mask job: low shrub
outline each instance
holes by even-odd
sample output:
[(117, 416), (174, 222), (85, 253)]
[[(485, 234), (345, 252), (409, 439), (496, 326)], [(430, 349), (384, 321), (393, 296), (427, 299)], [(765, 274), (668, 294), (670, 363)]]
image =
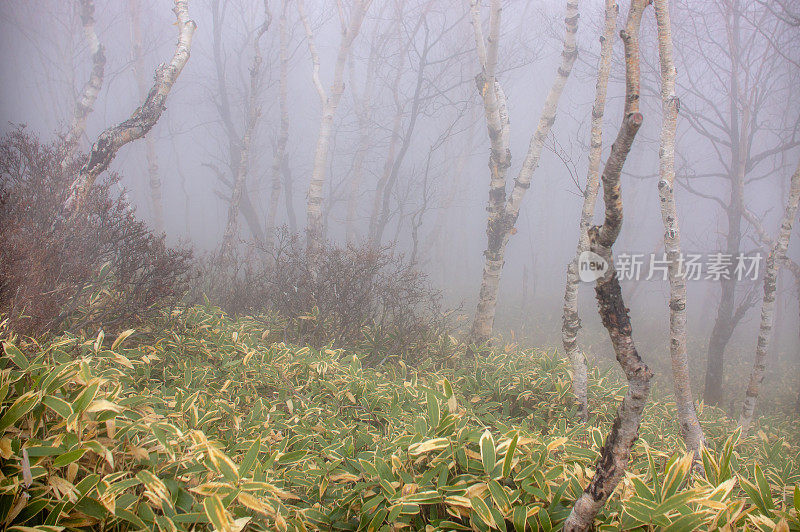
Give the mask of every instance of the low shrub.
[(137, 220), (124, 194), (115, 194), (119, 181), (119, 175), (110, 173), (90, 190), (84, 209), (77, 216), (67, 216), (63, 209), (69, 187), (84, 158), (64, 161), (62, 142), (43, 143), (20, 128), (0, 139), (0, 314), (8, 318), (12, 329), (22, 334), (40, 334), (69, 327), (74, 330), (105, 328), (113, 330), (121, 323), (154, 316), (159, 308), (173, 304), (187, 291), (192, 254), (187, 248), (167, 248), (163, 236), (155, 236), (142, 221)]
[(430, 287), (424, 274), (389, 248), (326, 244), (320, 254), (320, 260), (316, 271), (311, 270), (302, 238), (282, 230), (271, 253), (253, 248), (237, 260), (226, 262), (233, 266), (221, 267), (219, 261), (206, 260), (199, 287), (209, 301), (235, 316), (269, 313), (268, 322), (279, 327), (283, 340), (319, 347), (323, 345), (356, 347), (366, 355), (365, 364), (375, 364), (395, 355), (413, 363), (432, 356), (442, 357), (449, 353), (447, 313), (442, 312), (439, 293)]

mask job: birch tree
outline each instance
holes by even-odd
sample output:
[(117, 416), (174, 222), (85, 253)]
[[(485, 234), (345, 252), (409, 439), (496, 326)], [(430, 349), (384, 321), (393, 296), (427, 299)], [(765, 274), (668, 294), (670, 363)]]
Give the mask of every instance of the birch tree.
[(505, 250), (516, 223), (524, 194), (530, 187), (533, 175), (538, 165), (544, 143), (554, 123), (558, 103), (577, 56), (576, 37), (578, 17), (578, 0), (568, 0), (566, 4), (565, 29), (561, 62), (555, 79), (546, 98), (537, 128), (530, 141), (526, 156), (509, 194), (507, 196), (506, 175), (511, 163), (509, 122), (505, 95), (496, 75), (499, 45), (501, 9), (501, 0), (493, 0), (491, 6), (488, 41), (484, 39), (481, 22), (479, 0), (470, 0), (470, 9), (478, 58), (482, 70), (475, 80), (482, 97), (491, 148), (489, 161), (490, 177), (487, 229), (487, 248), (484, 253), (484, 265), (476, 315), (473, 322), (471, 334), (473, 341), (479, 343), (487, 341), (492, 333), (500, 279), (504, 263)]
[(601, 46), (594, 103), (592, 110), (589, 164), (579, 228), (579, 238), (575, 258), (568, 266), (562, 318), (562, 341), (565, 352), (571, 363), (573, 371), (573, 389), (578, 405), (578, 417), (583, 421), (588, 421), (588, 402), (587, 398), (588, 376), (587, 360), (578, 347), (577, 336), (581, 326), (578, 310), (578, 291), (579, 283), (578, 262), (580, 255), (589, 249), (589, 240), (588, 231), (593, 221), (595, 206), (599, 188), (599, 178), (602, 149), (602, 130), (607, 90), (613, 52), (613, 41), (619, 8), (615, 0), (606, 0), (604, 29), (600, 38)]
[(280, 127), (271, 170), (271, 188), (265, 235), (265, 248), (269, 255), (274, 245), (277, 211), (281, 193), (283, 169), (286, 162), (286, 149), (289, 133), (288, 96), (288, 65), (289, 61), (288, 42), (288, 29), (287, 12), (289, 0), (281, 0), (281, 13), (279, 19), (279, 101)]
[(766, 262), (763, 284), (763, 295), (760, 325), (753, 368), (751, 372), (739, 421), (743, 433), (747, 432), (751, 427), (769, 352), (774, 315), (778, 269), (781, 263), (785, 258), (800, 200), (800, 164), (792, 176), (789, 193), (778, 235), (775, 239)]
[[(782, 40), (787, 29), (782, 22), (774, 20), (768, 9), (739, 0), (722, 2), (712, 2), (702, 9), (690, 2), (679, 2), (681, 17), (673, 29), (676, 34), (675, 51), (683, 68), (678, 82), (681, 93), (681, 117), (694, 133), (692, 149), (683, 153), (703, 154), (695, 164), (703, 166), (700, 171), (677, 177), (675, 182), (695, 196), (709, 200), (717, 207), (724, 221), (719, 252), (735, 258), (741, 253), (746, 230), (742, 212), (744, 185), (768, 178), (782, 168), (781, 156), (800, 144), (799, 129), (800, 117), (791, 96), (794, 88), (787, 76), (775, 75), (789, 65), (769, 44), (771, 40)], [(754, 293), (736, 275), (728, 275), (719, 280), (719, 297), (707, 351), (707, 361), (703, 396), (705, 404), (720, 405), (724, 399), (724, 371), (726, 350), (734, 332), (755, 302)], [(721, 187), (704, 187), (710, 179), (728, 186), (723, 196), (716, 191)]]
[(92, 68), (89, 78), (83, 87), (75, 105), (71, 127), (65, 138), (65, 161), (71, 158), (75, 153), (82, 137), (85, 132), (87, 117), (92, 111), (103, 83), (106, 60), (103, 47), (96, 33), (94, 16), (95, 8), (93, 0), (80, 0), (80, 17), (84, 35), (89, 46), (92, 63)]
[[(213, 170), (217, 177), (231, 192), (228, 196), (221, 195), (223, 200), (230, 205), (241, 164), (240, 160), (242, 147), (241, 142), (245, 132), (237, 127), (234, 115), (234, 105), (240, 102), (232, 102), (229, 90), (228, 81), (231, 77), (223, 40), (223, 24), (231, 7), (237, 7), (232, 1), (213, 0), (211, 4), (212, 16), (212, 47), (216, 78), (216, 90), (213, 98), (227, 141), (227, 171), (224, 171), (212, 164), (204, 164)], [(264, 232), (257, 212), (253, 204), (246, 186), (240, 190), (238, 210), (242, 215), (253, 238), (260, 243), (265, 242)], [(250, 42), (246, 39), (236, 51), (236, 59), (243, 55)], [(244, 127), (247, 128), (247, 104), (246, 100), (240, 104), (244, 111)], [(248, 89), (246, 80), (242, 92), (246, 93)]]
[(103, 131), (91, 148), (87, 162), (81, 168), (78, 175), (71, 185), (69, 195), (64, 207), (67, 212), (76, 213), (82, 208), (86, 195), (99, 175), (106, 170), (120, 148), (126, 144), (147, 134), (159, 119), (165, 107), (165, 102), (175, 82), (189, 59), (193, 35), (197, 25), (189, 18), (188, 0), (175, 0), (173, 10), (176, 16), (179, 35), (175, 51), (169, 63), (159, 65), (155, 73), (155, 82), (144, 101), (128, 119)]
[[(154, 226), (158, 232), (164, 232), (164, 220), (162, 190), (162, 184), (159, 172), (158, 158), (156, 150), (155, 141), (152, 136), (145, 136), (146, 159), (151, 202)], [(139, 93), (140, 98), (145, 98), (148, 90), (146, 85), (142, 38), (141, 17), (141, 6), (139, 0), (130, 0), (128, 5), (131, 21), (133, 40), (133, 70)]]
[(333, 80), (329, 94), (323, 85), (320, 76), (320, 59), (316, 48), (314, 35), (306, 13), (303, 0), (296, 0), (298, 12), (306, 34), (307, 43), (312, 62), (312, 79), (322, 105), (322, 117), (320, 123), (307, 199), (307, 253), (312, 265), (312, 272), (323, 243), (323, 194), (328, 153), (335, 114), (344, 90), (344, 72), (347, 60), (354, 41), (359, 32), (371, 0), (353, 0), (348, 23), (340, 3), (341, 40), (335, 61)]
[(650, 0), (632, 0), (626, 27), (621, 33), (625, 49), (626, 83), (625, 104), (622, 124), (602, 174), (605, 217), (602, 225), (593, 227), (589, 231), (590, 250), (606, 260), (607, 268), (602, 277), (597, 280), (595, 289), (599, 314), (612, 342), (616, 357), (626, 376), (628, 388), (596, 463), (592, 480), (578, 499), (564, 525), (565, 532), (582, 531), (591, 528), (596, 515), (611, 495), (622, 478), (630, 458), (630, 451), (638, 436), (642, 413), (649, 395), (652, 372), (639, 356), (633, 340), (630, 318), (624, 302), (612, 254), (612, 248), (620, 232), (623, 220), (623, 209), (620, 182), (621, 171), (643, 118), (639, 110), (640, 83), (639, 64), (639, 31), (642, 14)]
[(265, 19), (262, 25), (257, 30), (253, 43), (253, 59), (250, 71), (250, 82), (246, 121), (242, 138), (240, 143), (239, 160), (239, 166), (233, 186), (231, 198), (229, 203), (227, 223), (221, 246), (220, 257), (221, 262), (232, 259), (235, 248), (235, 241), (238, 234), (238, 220), (240, 203), (245, 190), (250, 161), (250, 152), (253, 133), (261, 113), (261, 108), (259, 102), (262, 58), (260, 48), (260, 40), (269, 27), (271, 19), (266, 0), (264, 4), (265, 12)]
[(658, 186), (664, 234), (664, 244), (668, 266), (668, 275), (670, 287), (670, 350), (674, 390), (681, 432), (687, 448), (699, 459), (704, 440), (703, 432), (698, 419), (692, 394), (688, 363), (686, 333), (686, 280), (681, 268), (681, 235), (674, 192), (675, 170), (675, 139), (680, 102), (676, 93), (676, 70), (673, 57), (672, 34), (668, 0), (655, 0), (654, 4), (657, 29), (661, 76), (662, 126), (660, 138), (659, 161), (659, 178)]

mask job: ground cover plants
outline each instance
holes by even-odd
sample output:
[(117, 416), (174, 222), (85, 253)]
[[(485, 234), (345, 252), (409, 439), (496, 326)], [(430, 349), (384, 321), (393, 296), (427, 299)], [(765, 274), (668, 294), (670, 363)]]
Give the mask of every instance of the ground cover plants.
[[(8, 530), (74, 530), (89, 527), (100, 530), (558, 530), (590, 478), (608, 425), (624, 392), (623, 381), (611, 371), (591, 370), (589, 392), (592, 416), (588, 424), (576, 423), (568, 364), (554, 353), (500, 346), (475, 358), (464, 358), (463, 347), (448, 338), (440, 356), (410, 368), (397, 356), (374, 368), (364, 364), (358, 351), (284, 344), (265, 318), (231, 318), (210, 305), (172, 311), (169, 332), (127, 331), (115, 337), (62, 334), (37, 341), (5, 332), (0, 374), (0, 520)], [(741, 530), (800, 530), (800, 419), (766, 413), (749, 436), (743, 437), (720, 409), (704, 408), (699, 413), (708, 440), (700, 468), (693, 469), (674, 420), (670, 398), (657, 391), (647, 410), (626, 478), (595, 521), (599, 530)]]

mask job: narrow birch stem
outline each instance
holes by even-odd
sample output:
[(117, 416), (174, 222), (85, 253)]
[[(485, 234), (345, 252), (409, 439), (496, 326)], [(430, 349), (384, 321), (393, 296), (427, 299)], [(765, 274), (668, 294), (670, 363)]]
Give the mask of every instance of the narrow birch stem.
[(156, 69), (155, 82), (141, 106), (137, 108), (127, 120), (102, 132), (92, 147), (86, 164), (80, 169), (79, 174), (71, 185), (69, 196), (64, 205), (66, 211), (74, 213), (79, 212), (84, 202), (86, 195), (97, 178), (109, 165), (120, 148), (124, 145), (143, 136), (150, 131), (160, 117), (165, 107), (165, 103), (171, 89), (189, 59), (193, 34), (197, 26), (189, 17), (188, 8), (188, 0), (175, 0), (174, 12), (176, 16), (179, 30), (179, 37), (175, 52), (169, 64), (162, 64)]
[(254, 40), (254, 52), (253, 61), (250, 71), (250, 81), (248, 107), (248, 115), (243, 136), (241, 142), (241, 146), (238, 171), (235, 179), (228, 211), (228, 218), (220, 252), (220, 262), (233, 259), (235, 247), (235, 241), (238, 234), (238, 218), (240, 205), (246, 186), (247, 176), (249, 168), (249, 160), (252, 136), (261, 113), (258, 95), (260, 88), (260, 74), (262, 59), (259, 43), (261, 38), (270, 25), (270, 16), (265, 0), (265, 20), (258, 30)]
[(359, 32), (371, 0), (355, 0), (348, 25), (342, 21), (342, 36), (334, 68), (334, 77), (329, 96), (325, 90), (319, 76), (319, 59), (314, 42), (314, 36), (305, 12), (303, 0), (297, 0), (298, 11), (307, 36), (308, 45), (313, 65), (312, 78), (322, 103), (322, 114), (316, 146), (313, 169), (308, 191), (307, 206), (307, 252), (312, 271), (322, 246), (323, 232), (323, 212), (322, 207), (327, 159), (334, 117), (344, 89), (343, 79), (345, 66), (354, 40)]
[[(486, 61), (485, 76), (478, 78), (478, 87), (483, 96), (492, 147), (492, 154), (490, 159), (491, 179), (487, 226), (487, 246), (476, 314), (472, 328), (472, 339), (477, 342), (485, 342), (490, 338), (493, 327), (500, 279), (504, 263), (505, 248), (514, 229), (523, 197), (530, 185), (539, 161), (542, 149), (554, 123), (558, 103), (577, 56), (576, 35), (579, 15), (577, 0), (566, 1), (565, 28), (561, 63), (544, 104), (537, 128), (531, 139), (525, 159), (507, 200), (505, 172), (510, 162), (510, 152), (508, 148), (508, 119), (504, 95), (496, 79), (494, 85), (497, 105), (495, 110), (489, 78), (494, 79), (493, 65), (499, 32), (500, 2), (495, 0), (492, 5), (492, 13), (489, 46), (485, 53)], [(476, 42), (481, 40), (479, 18), (475, 16), (473, 7), (473, 24), (476, 34)], [(479, 58), (483, 52), (478, 45)]]
[(753, 422), (754, 414), (766, 365), (774, 317), (778, 268), (781, 261), (785, 258), (794, 222), (800, 201), (800, 164), (792, 176), (789, 194), (778, 235), (767, 258), (763, 284), (763, 297), (760, 326), (753, 369), (752, 368), (739, 422), (743, 433), (748, 432)]
[(628, 16), (626, 29), (621, 32), (625, 47), (626, 67), (626, 97), (623, 121), (602, 175), (605, 210), (605, 219), (602, 226), (592, 228), (589, 233), (592, 251), (603, 257), (608, 265), (608, 272), (597, 281), (595, 289), (600, 316), (612, 342), (617, 359), (626, 376), (628, 388), (597, 462), (592, 480), (576, 502), (564, 525), (565, 532), (581, 531), (590, 529), (596, 515), (611, 495), (622, 478), (630, 458), (630, 451), (638, 436), (642, 413), (650, 390), (651, 371), (638, 355), (632, 336), (632, 328), (613, 261), (612, 248), (620, 231), (623, 218), (622, 200), (620, 190), (620, 173), (642, 120), (639, 110), (639, 51), (638, 36), (642, 14), (649, 0), (633, 0)]
[(103, 46), (100, 42), (95, 30), (95, 21), (94, 16), (95, 8), (93, 0), (80, 0), (80, 16), (85, 37), (89, 45), (92, 62), (92, 69), (90, 75), (81, 92), (80, 96), (76, 102), (71, 127), (65, 139), (65, 162), (73, 156), (77, 150), (81, 138), (85, 132), (87, 117), (92, 111), (102, 85), (104, 77), (104, 69), (106, 60)]
[(589, 249), (589, 240), (588, 231), (592, 223), (599, 186), (599, 179), (602, 150), (602, 130), (608, 83), (613, 52), (613, 40), (619, 8), (615, 0), (606, 0), (604, 29), (600, 39), (601, 43), (601, 51), (598, 67), (598, 77), (592, 114), (589, 165), (579, 228), (579, 237), (575, 257), (568, 266), (563, 311), (562, 342), (573, 369), (573, 388), (578, 404), (578, 417), (583, 421), (588, 421), (588, 401), (587, 397), (588, 379), (588, 370), (585, 356), (578, 347), (577, 337), (581, 324), (578, 312), (578, 289), (579, 285), (578, 260), (579, 255)]
[(703, 432), (698, 419), (692, 394), (688, 363), (686, 335), (686, 301), (687, 297), (686, 280), (681, 268), (681, 237), (677, 210), (673, 187), (675, 178), (674, 158), (675, 154), (675, 139), (679, 106), (679, 100), (676, 94), (676, 69), (674, 63), (669, 4), (668, 0), (655, 0), (654, 4), (657, 27), (659, 52), (661, 71), (662, 127), (660, 139), (659, 162), (660, 179), (658, 184), (664, 233), (664, 243), (668, 264), (668, 273), (670, 288), (670, 349), (674, 388), (680, 428), (687, 449), (694, 453), (695, 459), (699, 459), (704, 440)]
[(272, 183), (269, 208), (265, 233), (265, 248), (269, 257), (274, 245), (276, 221), (278, 205), (282, 188), (282, 171), (286, 154), (286, 148), (289, 132), (288, 95), (288, 33), (287, 10), (289, 0), (282, 0), (281, 13), (279, 20), (279, 96), (280, 118), (280, 130), (271, 170)]
[[(162, 184), (159, 174), (158, 159), (154, 139), (150, 136), (145, 136), (146, 156), (154, 226), (157, 232), (164, 232), (164, 220), (162, 194)], [(139, 96), (144, 99), (147, 95), (147, 88), (145, 80), (144, 60), (142, 49), (141, 17), (139, 0), (129, 0), (129, 7), (133, 32), (134, 72), (139, 92)]]

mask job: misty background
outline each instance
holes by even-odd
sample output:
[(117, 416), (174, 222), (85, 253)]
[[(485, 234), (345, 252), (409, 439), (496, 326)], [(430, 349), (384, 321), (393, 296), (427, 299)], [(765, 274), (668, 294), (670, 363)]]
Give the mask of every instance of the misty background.
[[(352, 49), (329, 152), (324, 204), (326, 237), (338, 242), (366, 240), (381, 176), (407, 143), (389, 198), (381, 243), (413, 255), (450, 306), (470, 315), (475, 309), (485, 246), (489, 146), (481, 100), (473, 78), (479, 71), (466, 1), (374, 0)], [(790, 176), (800, 157), (799, 29), (783, 23), (766, 5), (756, 2), (689, 0), (673, 3), (673, 35), (681, 104), (676, 153), (676, 193), (685, 252), (723, 252), (729, 224), (722, 206), (730, 197), (730, 149), (715, 122), (728, 122), (743, 111), (731, 108), (731, 68), (757, 113), (747, 144), (753, 160), (746, 173), (744, 201), (772, 234), (777, 229)], [(230, 127), (241, 137), (246, 119), (253, 37), (264, 19), (262, 2), (193, 0), (189, 12), (198, 25), (190, 59), (170, 95), (165, 112), (152, 131), (161, 180), (166, 240), (188, 242), (200, 253), (216, 250), (226, 227), (228, 187), (219, 174), (231, 181)], [(589, 132), (603, 12), (599, 2), (583, 5), (578, 30), (579, 55), (506, 254), (495, 329), (506, 341), (559, 347), (566, 264), (574, 257), (589, 148)], [(20, 125), (46, 140), (68, 129), (77, 96), (92, 67), (76, 4), (57, 0), (30, 2), (0, 1), (0, 126), (5, 133)], [(511, 125), (512, 175), (516, 175), (560, 60), (563, 2), (511, 2), (504, 9), (498, 74), (507, 95)], [(642, 27), (642, 127), (623, 173), (624, 226), (614, 253), (662, 253), (663, 232), (657, 187), (661, 106), (654, 17), (645, 16)], [(291, 1), (286, 12), (289, 36), (287, 178), (276, 216), (278, 225), (303, 233), (306, 197), (322, 107), (312, 82), (312, 64), (297, 10)], [(129, 1), (97, 1), (95, 30), (106, 51), (106, 75), (80, 148), (84, 152), (103, 129), (126, 119), (142, 100), (134, 72), (134, 31)], [(280, 2), (269, 1), (272, 21), (260, 44), (264, 59), (259, 94), (262, 114), (254, 132), (246, 190), (262, 230), (269, 210), (271, 171), (280, 122), (278, 103)], [(622, 282), (641, 356), (656, 369), (658, 388), (669, 389), (668, 283), (659, 279)], [(794, 278), (783, 271), (779, 277), (776, 328), (765, 390), (798, 380), (800, 314)], [(709, 338), (720, 297), (720, 282), (688, 282), (689, 358), (696, 389), (702, 383)], [(172, 55), (176, 37), (169, 3), (139, 0), (144, 77), (149, 87), (154, 69)], [(109, 169), (118, 173), (139, 217), (153, 222), (145, 142), (124, 145)], [(756, 297), (726, 349), (726, 375), (745, 375), (756, 347), (761, 288), (749, 280), (738, 288), (737, 305), (754, 289)], [(340, 35), (336, 2), (308, 0), (306, 8), (320, 54), (322, 84), (329, 87)], [(614, 357), (595, 310), (593, 290), (581, 286), (582, 345), (593, 363)], [(617, 38), (605, 118), (603, 161), (621, 120), (624, 89), (622, 47)], [(741, 252), (754, 253), (761, 249), (754, 229), (742, 220)], [(742, 54), (733, 60), (728, 53), (734, 18), (743, 43)], [(357, 189), (353, 186), (354, 164), (362, 155), (364, 172)], [(254, 239), (249, 223), (239, 222), (241, 241)], [(798, 260), (798, 236), (793, 235), (788, 256)]]

